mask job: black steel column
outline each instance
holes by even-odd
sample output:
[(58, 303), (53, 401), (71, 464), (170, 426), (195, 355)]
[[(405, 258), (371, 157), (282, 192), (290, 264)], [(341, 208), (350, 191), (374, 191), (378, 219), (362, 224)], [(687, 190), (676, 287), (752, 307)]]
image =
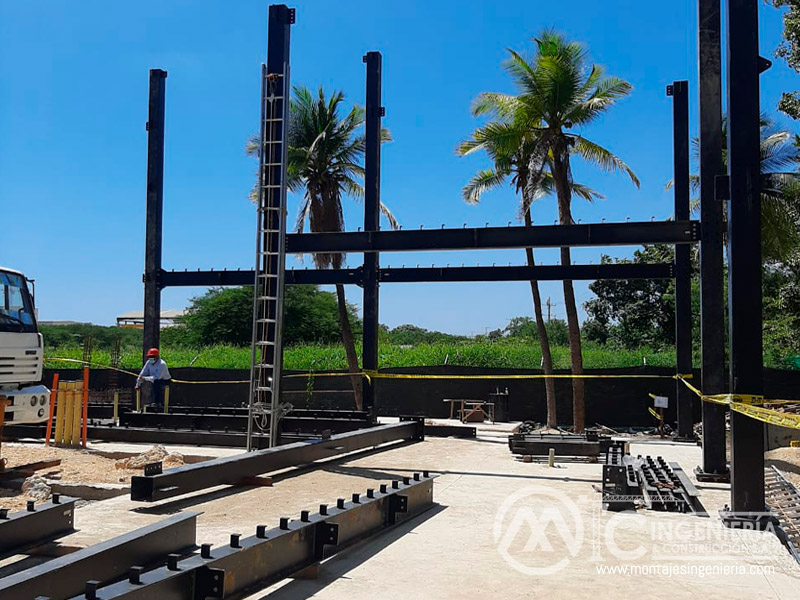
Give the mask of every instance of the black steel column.
[[(715, 197), (715, 178), (722, 173), (721, 44), (721, 0), (699, 0), (699, 30), (698, 39), (700, 207), (702, 225), (700, 251), (701, 335), (702, 390), (706, 394), (725, 393), (724, 359), (724, 305), (722, 211), (722, 202)], [(701, 469), (695, 472), (699, 480), (728, 478), (726, 455), (725, 406), (703, 401), (702, 408), (703, 460)]]
[[(727, 40), (728, 175), (729, 179), (728, 230), (730, 385), (732, 394), (762, 394), (762, 315), (759, 111), (758, 0), (727, 0)], [(731, 417), (732, 453), (732, 510), (735, 516), (764, 511), (764, 432), (763, 423), (733, 411)]]
[[(688, 81), (677, 81), (667, 88), (667, 94), (673, 96), (674, 206), (676, 221), (688, 220), (690, 208), (689, 171), (689, 130)], [(690, 248), (686, 245), (675, 245), (675, 326), (676, 370), (678, 374), (692, 373), (692, 352), (691, 277)], [(692, 393), (682, 382), (676, 381), (677, 420), (677, 434), (679, 438), (689, 439), (693, 436)]]
[(146, 353), (149, 348), (159, 346), (160, 335), (161, 289), (159, 277), (162, 266), (162, 223), (163, 201), (164, 149), (165, 94), (165, 82), (168, 72), (153, 68), (150, 72), (149, 87), (149, 109), (147, 127), (148, 134), (146, 198), (146, 236), (144, 290), (143, 361), (146, 360)]
[[(383, 113), (381, 99), (382, 53), (373, 51), (366, 54), (363, 59), (367, 66), (366, 86), (365, 177), (365, 215), (364, 228), (365, 232), (377, 231), (380, 227), (380, 182), (381, 120)], [(362, 363), (364, 370), (375, 370), (378, 366), (379, 300), (379, 252), (364, 253), (363, 276), (363, 353)], [(374, 390), (375, 382), (365, 379), (363, 386), (363, 410), (373, 411), (374, 403)]]

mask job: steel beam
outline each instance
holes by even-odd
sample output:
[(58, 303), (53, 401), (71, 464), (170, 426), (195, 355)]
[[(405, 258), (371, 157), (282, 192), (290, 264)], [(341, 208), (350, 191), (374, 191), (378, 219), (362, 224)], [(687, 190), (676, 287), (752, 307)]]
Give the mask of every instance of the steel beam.
[(0, 597), (4, 600), (32, 600), (36, 598), (46, 598), (50, 600), (63, 600), (79, 594), (82, 599), (91, 596), (83, 596), (87, 581), (93, 580), (100, 584), (108, 584), (128, 574), (130, 566), (153, 567), (162, 565), (170, 554), (186, 555), (196, 549), (195, 541), (197, 512), (187, 512), (174, 516), (123, 535), (54, 559), (42, 564), (0, 579)]
[[(74, 512), (76, 499), (65, 497), (54, 494), (51, 501), (37, 506), (30, 500), (27, 505), (27, 510), (9, 514), (5, 509), (0, 509), (0, 557), (8, 556), (21, 553), (35, 546), (46, 543), (74, 532)], [(7, 598), (2, 593), (3, 588), (0, 583), (0, 598)]]
[(424, 436), (422, 419), (411, 422), (404, 422), (335, 435), (327, 439), (308, 442), (298, 442), (272, 448), (171, 469), (163, 473), (132, 477), (131, 500), (150, 502), (220, 485), (234, 484), (245, 478), (293, 466), (304, 464), (361, 449), (402, 440), (421, 440)]
[[(761, 243), (760, 150), (760, 60), (758, 50), (758, 0), (727, 0), (727, 38), (728, 177), (729, 183), (728, 228), (730, 388), (733, 394), (759, 395), (763, 393)], [(733, 519), (725, 521), (731, 523), (765, 512), (764, 477), (764, 427), (761, 422), (734, 411), (731, 416), (732, 456), (731, 499)]]
[(480, 249), (524, 248), (528, 247), (603, 246), (635, 245), (656, 243), (689, 244), (699, 241), (700, 235), (699, 221), (649, 221), (641, 222), (558, 225), (469, 228), (364, 232), (342, 232), (287, 234), (287, 252), (298, 253), (332, 252), (425, 251)]
[[(676, 81), (666, 91), (673, 99), (673, 180), (675, 220), (689, 220), (690, 206), (689, 163), (689, 114), (688, 81)], [(688, 245), (675, 245), (675, 328), (676, 370), (678, 374), (689, 374), (692, 369), (692, 353), (691, 276), (690, 249)], [(679, 438), (688, 439), (693, 437), (693, 420), (692, 413), (693, 393), (680, 381), (676, 381), (677, 425), (677, 434)]]
[(93, 584), (87, 584), (86, 595), (75, 596), (75, 600), (90, 598), (138, 600), (195, 600), (199, 598), (225, 598), (242, 597), (315, 565), (350, 545), (410, 519), (433, 507), (433, 477), (424, 472), (388, 485), (383, 484), (377, 489), (368, 489), (365, 495), (354, 493), (350, 500), (338, 499), (335, 506), (321, 505), (318, 513), (302, 512), (299, 520), (281, 519), (279, 527), (271, 529), (259, 525), (255, 535), (242, 539), (239, 534), (232, 534), (229, 545), (216, 548), (204, 544), (200, 555), (173, 561), (165, 567), (142, 573), (133, 573), (130, 579), (99, 589)]
[[(721, 13), (720, 0), (699, 0), (699, 77), (699, 147), (701, 232), (700, 255), (701, 341), (702, 390), (707, 394), (718, 394), (726, 392), (724, 339), (719, 332), (724, 331), (723, 228), (722, 202), (715, 197), (715, 179), (723, 173), (722, 152), (721, 61)], [(697, 480), (729, 476), (726, 458), (725, 406), (716, 403), (702, 402), (702, 443), (703, 455), (702, 468), (696, 471)]]
[[(617, 279), (668, 279), (674, 276), (673, 264), (666, 263), (637, 264), (622, 264), (574, 265), (502, 266), (380, 268), (379, 281), (387, 283), (454, 282), (555, 280), (567, 278), (574, 280)], [(252, 285), (254, 271), (163, 271), (161, 277), (162, 287), (199, 286), (223, 286)], [(307, 269), (286, 271), (286, 284), (303, 285), (363, 284), (363, 269)]]
[[(381, 87), (382, 69), (382, 56), (380, 52), (368, 52), (363, 58), (366, 68), (365, 158), (365, 208), (364, 231), (368, 233), (377, 232), (380, 228), (380, 171), (381, 149), (381, 118), (383, 114)], [(379, 252), (364, 253), (363, 274), (363, 343), (362, 362), (364, 370), (373, 370), (378, 368), (379, 298)], [(367, 410), (374, 409), (375, 383), (364, 377), (362, 387), (363, 407)]]
[(149, 106), (147, 126), (148, 135), (147, 156), (145, 263), (144, 282), (144, 320), (142, 357), (145, 362), (147, 350), (152, 347), (159, 347), (160, 339), (161, 285), (159, 281), (162, 262), (162, 225), (163, 203), (165, 106), (165, 87), (167, 72), (159, 69), (151, 69), (149, 77)]

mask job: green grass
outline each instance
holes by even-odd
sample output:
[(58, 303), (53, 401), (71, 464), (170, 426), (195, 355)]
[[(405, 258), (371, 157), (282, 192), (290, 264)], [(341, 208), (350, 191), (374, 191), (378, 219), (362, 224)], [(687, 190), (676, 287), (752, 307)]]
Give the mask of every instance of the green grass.
[[(422, 344), (410, 347), (382, 344), (379, 353), (380, 368), (417, 366), (452, 365), (491, 368), (539, 368), (541, 357), (538, 342), (525, 340), (504, 340), (497, 342), (480, 342)], [(195, 367), (223, 369), (250, 369), (250, 349), (230, 346), (215, 346), (196, 348), (163, 346), (162, 355), (170, 367), (183, 367), (191, 365)], [(647, 349), (635, 350), (616, 349), (585, 343), (583, 348), (584, 368), (613, 368), (641, 366), (645, 357), (649, 366), (671, 367), (675, 365), (675, 351), (658, 352)], [(342, 345), (304, 345), (285, 348), (284, 365), (288, 370), (322, 371), (346, 368), (346, 359)], [(120, 367), (127, 370), (138, 370), (141, 366), (141, 349), (132, 347), (123, 349)], [(75, 359), (82, 359), (82, 347), (46, 349), (47, 358), (61, 357)], [(554, 367), (558, 369), (570, 368), (568, 347), (557, 346), (552, 348)], [(105, 366), (110, 365), (110, 352), (96, 349), (91, 362)], [(48, 361), (47, 368), (75, 368), (75, 363)]]

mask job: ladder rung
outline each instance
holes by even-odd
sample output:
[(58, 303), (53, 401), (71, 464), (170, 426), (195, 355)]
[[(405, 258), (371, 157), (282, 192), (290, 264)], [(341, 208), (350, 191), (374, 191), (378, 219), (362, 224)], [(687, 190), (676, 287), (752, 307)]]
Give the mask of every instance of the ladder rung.
[(256, 386), (255, 391), (260, 392), (272, 392), (272, 391), (271, 387), (257, 387)]
[(276, 274), (258, 274), (258, 277), (269, 278), (278, 278), (278, 275)]
[(266, 318), (260, 318), (255, 320), (258, 323), (275, 323), (277, 322), (276, 319)]
[[(254, 344), (257, 346), (274, 346), (276, 342), (270, 341), (258, 341)], [(261, 365), (259, 366), (263, 366), (265, 365)]]

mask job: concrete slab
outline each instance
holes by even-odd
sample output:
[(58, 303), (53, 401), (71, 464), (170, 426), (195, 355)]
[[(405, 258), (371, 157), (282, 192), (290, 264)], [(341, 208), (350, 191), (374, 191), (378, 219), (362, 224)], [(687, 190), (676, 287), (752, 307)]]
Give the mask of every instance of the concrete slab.
[[(434, 485), (434, 497), (440, 506), (406, 525), (347, 550), (324, 563), (317, 580), (289, 580), (250, 597), (288, 599), (309, 597), (334, 599), (387, 598), (586, 598), (593, 597), (678, 599), (698, 596), (786, 600), (798, 597), (800, 569), (771, 533), (731, 531), (724, 528), (715, 514), (729, 499), (728, 485), (697, 485), (711, 517), (647, 512), (614, 514), (599, 510), (601, 465), (577, 462), (558, 464), (556, 469), (540, 463), (523, 463), (509, 454), (504, 433), (484, 430), (477, 440), (439, 438), (378, 452), (364, 451), (311, 470), (289, 470), (274, 478), (274, 488), (220, 488), (151, 505), (135, 503), (123, 497), (93, 503), (76, 511), (77, 533), (65, 539), (65, 543), (94, 543), (184, 510), (203, 510), (198, 522), (198, 543), (226, 544), (232, 532), (252, 535), (257, 524), (275, 526), (281, 516), (297, 518), (301, 509), (317, 510), (317, 506), (424, 468), (441, 474)], [(663, 456), (669, 461), (678, 461), (689, 474), (700, 459), (700, 448), (688, 444), (644, 443), (634, 439), (631, 452)]]

